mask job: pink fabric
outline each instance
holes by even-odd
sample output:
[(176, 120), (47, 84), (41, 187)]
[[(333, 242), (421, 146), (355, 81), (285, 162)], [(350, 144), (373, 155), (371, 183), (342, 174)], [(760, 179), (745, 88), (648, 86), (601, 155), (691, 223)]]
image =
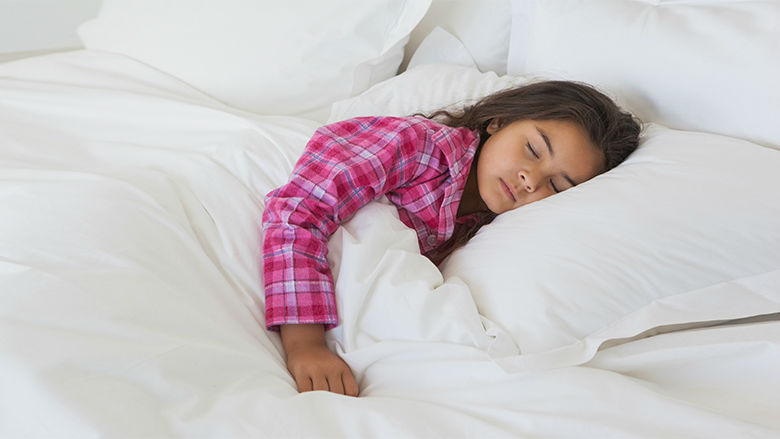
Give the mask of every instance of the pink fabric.
[(426, 253), (446, 241), (454, 233), (456, 214), (478, 142), (476, 133), (466, 128), (452, 128), (424, 118), (367, 117), (347, 120), (322, 127), (313, 136), (295, 167), (288, 183), (267, 194), (263, 222), (263, 268), (266, 302), (266, 324), (269, 329), (277, 329), (277, 324), (324, 323), (328, 329), (337, 325), (338, 321), (332, 275), (326, 259), (328, 238), (361, 207), (385, 195), (397, 208), (401, 221), (417, 232), (421, 252)]

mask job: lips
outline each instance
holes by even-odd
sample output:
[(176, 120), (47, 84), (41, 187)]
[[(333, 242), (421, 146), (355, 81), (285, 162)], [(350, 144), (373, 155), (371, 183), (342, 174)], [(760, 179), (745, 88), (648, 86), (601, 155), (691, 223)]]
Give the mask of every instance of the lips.
[(508, 198), (515, 202), (517, 201), (515, 196), (513, 192), (509, 186), (501, 179), (500, 180), (501, 186)]

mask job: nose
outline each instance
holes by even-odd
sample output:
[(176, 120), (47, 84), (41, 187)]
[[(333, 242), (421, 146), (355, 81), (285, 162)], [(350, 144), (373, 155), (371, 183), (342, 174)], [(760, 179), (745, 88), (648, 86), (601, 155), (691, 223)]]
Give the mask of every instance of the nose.
[(519, 172), (519, 181), (520, 189), (524, 190), (528, 192), (533, 192), (537, 189), (538, 179), (534, 177), (532, 173), (528, 171), (524, 170)]

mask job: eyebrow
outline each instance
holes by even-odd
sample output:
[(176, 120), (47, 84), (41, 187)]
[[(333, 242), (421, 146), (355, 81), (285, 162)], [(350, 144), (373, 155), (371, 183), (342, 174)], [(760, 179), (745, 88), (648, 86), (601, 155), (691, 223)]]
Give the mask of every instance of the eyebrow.
[[(537, 126), (534, 126), (540, 135), (543, 139), (551, 156), (554, 157), (554, 153), (549, 139), (545, 132)], [(565, 173), (563, 173), (563, 176), (572, 187), (578, 185), (572, 178)]]

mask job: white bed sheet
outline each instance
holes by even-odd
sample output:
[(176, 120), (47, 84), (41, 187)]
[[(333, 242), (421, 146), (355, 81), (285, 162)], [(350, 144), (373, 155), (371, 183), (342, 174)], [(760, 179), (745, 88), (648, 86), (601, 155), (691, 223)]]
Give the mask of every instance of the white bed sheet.
[[(780, 432), (780, 378), (780, 323), (772, 321), (675, 332), (608, 347), (584, 365), (508, 375), (491, 357), (489, 350), (501, 336), (482, 327), (473, 304), (462, 295), (439, 326), (407, 314), (404, 335), (391, 331), (349, 345), (366, 325), (345, 325), (331, 342), (339, 345), (358, 378), (362, 397), (350, 398), (323, 392), (298, 393), (283, 364), (278, 337), (263, 330), (259, 267), (260, 218), (263, 194), (283, 181), (317, 123), (286, 117), (257, 117), (224, 107), (180, 82), (128, 58), (99, 52), (79, 51), (0, 65), (0, 390), (0, 437), (466, 437), (777, 437)], [(355, 307), (344, 320), (357, 322), (365, 309)]]

